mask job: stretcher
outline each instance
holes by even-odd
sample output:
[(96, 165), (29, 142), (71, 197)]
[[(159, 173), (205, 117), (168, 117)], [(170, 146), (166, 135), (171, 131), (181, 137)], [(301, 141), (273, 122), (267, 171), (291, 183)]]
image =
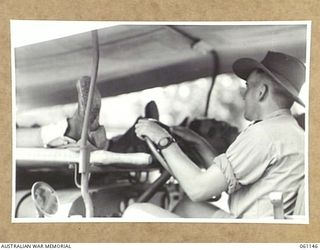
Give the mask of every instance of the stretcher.
[[(80, 153), (69, 149), (45, 148), (15, 148), (15, 155), (17, 166), (22, 167), (34, 166), (43, 167), (62, 164), (79, 163), (80, 157)], [(91, 152), (90, 163), (94, 165), (100, 165), (123, 164), (129, 164), (141, 166), (147, 165), (151, 164), (152, 160), (152, 155), (145, 153), (116, 153), (108, 151), (99, 150)]]

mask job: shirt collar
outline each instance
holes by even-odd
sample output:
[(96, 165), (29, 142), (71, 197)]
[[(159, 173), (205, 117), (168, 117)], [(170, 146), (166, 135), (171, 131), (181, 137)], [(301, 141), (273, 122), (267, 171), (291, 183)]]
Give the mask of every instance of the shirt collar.
[[(277, 110), (265, 116), (264, 120), (270, 119), (278, 116), (287, 115), (292, 115), (290, 110), (288, 109), (281, 109)], [(252, 124), (253, 125), (262, 121), (262, 120), (256, 120), (252, 122), (248, 125), (249, 128)]]
[(286, 115), (291, 115), (291, 111), (288, 109), (281, 109), (277, 110), (265, 116), (266, 117), (262, 120), (264, 120), (272, 118), (279, 116)]

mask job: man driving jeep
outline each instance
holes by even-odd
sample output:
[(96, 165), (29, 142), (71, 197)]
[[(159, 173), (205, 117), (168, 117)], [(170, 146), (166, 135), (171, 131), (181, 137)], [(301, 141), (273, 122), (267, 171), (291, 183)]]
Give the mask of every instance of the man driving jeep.
[[(216, 155), (190, 132), (185, 130), (174, 132), (197, 145), (203, 156), (210, 163), (206, 171), (202, 171), (181, 149), (170, 132), (152, 121), (145, 119), (140, 119), (136, 125), (136, 135), (141, 138), (147, 137), (156, 144), (169, 167), (168, 169), (178, 181), (190, 199), (184, 200), (177, 208), (174, 214), (147, 203), (137, 203), (130, 206), (125, 213), (125, 217), (137, 216), (141, 218), (146, 217), (200, 217), (208, 218), (212, 217), (235, 218), (259, 218), (273, 216), (273, 208), (268, 196), (271, 191), (282, 191), (284, 195), (284, 211), (286, 215), (293, 213), (298, 189), (303, 182), (304, 176), (304, 132), (291, 114), (290, 109), (294, 102), (304, 105), (298, 96), (301, 87), (305, 80), (305, 68), (304, 64), (292, 56), (276, 52), (269, 52), (261, 62), (248, 58), (239, 59), (232, 65), (235, 74), (246, 81), (246, 90), (243, 94), (245, 105), (244, 117), (253, 123), (244, 130), (223, 154)], [(228, 213), (205, 201), (213, 196), (218, 196), (223, 192), (227, 192), (229, 196), (229, 204), (230, 212)]]

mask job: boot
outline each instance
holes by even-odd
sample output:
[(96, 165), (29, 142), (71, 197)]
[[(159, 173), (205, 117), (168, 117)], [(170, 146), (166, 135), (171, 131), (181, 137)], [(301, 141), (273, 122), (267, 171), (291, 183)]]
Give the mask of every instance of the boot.
[[(86, 107), (88, 100), (89, 91), (90, 87), (90, 77), (84, 76), (77, 82), (76, 86), (78, 94), (78, 104), (77, 109), (73, 116), (68, 120), (68, 128), (65, 135), (77, 141), (81, 138), (81, 136), (83, 125)], [(95, 146), (100, 149), (104, 148), (107, 141), (106, 135), (105, 128), (99, 124), (99, 117), (101, 106), (101, 95), (97, 88), (95, 88), (89, 117), (89, 125), (88, 134), (89, 142)]]

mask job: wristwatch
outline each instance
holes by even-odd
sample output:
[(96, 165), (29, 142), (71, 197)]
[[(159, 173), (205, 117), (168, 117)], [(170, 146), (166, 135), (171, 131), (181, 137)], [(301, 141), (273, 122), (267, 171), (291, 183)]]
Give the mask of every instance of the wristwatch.
[(176, 142), (175, 138), (174, 138), (171, 136), (166, 136), (168, 137), (164, 137), (160, 139), (157, 145), (158, 150), (162, 150), (170, 146), (171, 144)]

